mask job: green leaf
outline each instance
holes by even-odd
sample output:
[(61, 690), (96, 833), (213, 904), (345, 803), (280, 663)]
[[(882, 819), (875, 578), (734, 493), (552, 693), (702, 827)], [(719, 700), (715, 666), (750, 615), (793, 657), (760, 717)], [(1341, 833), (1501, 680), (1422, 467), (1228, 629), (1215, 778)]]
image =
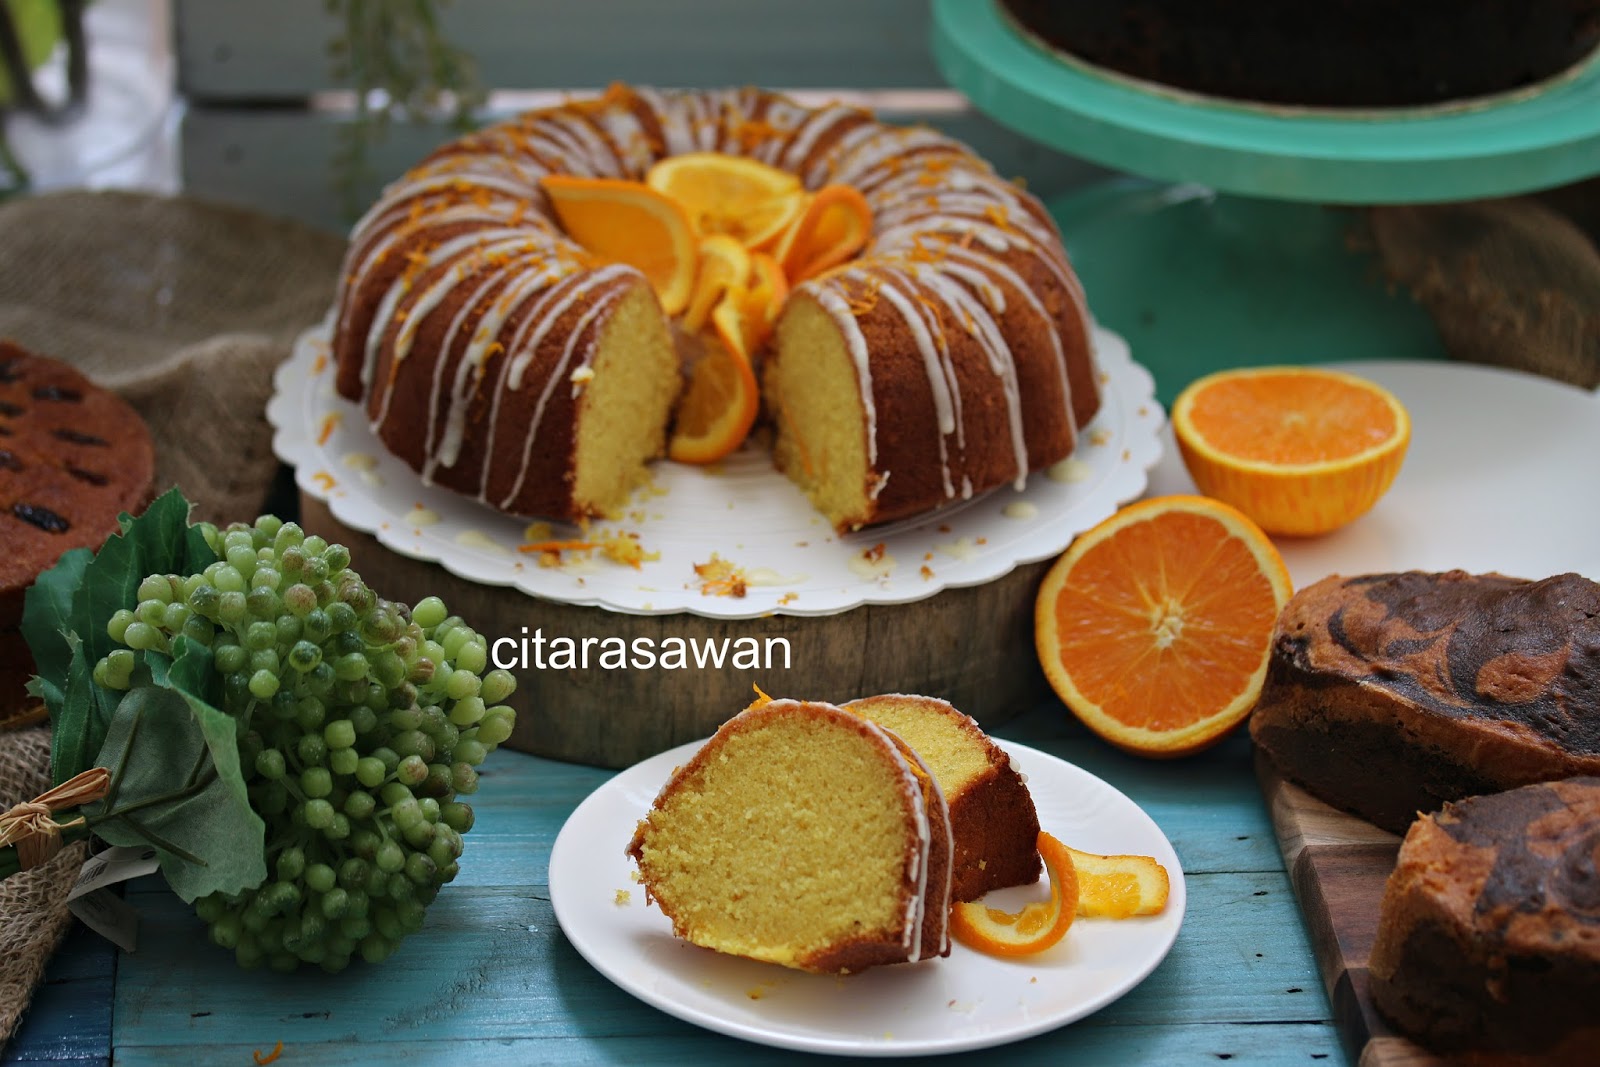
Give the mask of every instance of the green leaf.
[(93, 552), (85, 547), (66, 552), (53, 568), (43, 573), (26, 592), (21, 630), (32, 652), (37, 676), (37, 684), (30, 684), (30, 691), (43, 700), (53, 716), (59, 711), (65, 698), (65, 684), (72, 654), (67, 635), (73, 632), (71, 609), (73, 597), (81, 584), (84, 572), (93, 557)]
[[(121, 517), (122, 532), (112, 536), (92, 559), (82, 550), (65, 554), (55, 567), (41, 575), (26, 599), (22, 630), (38, 666), (38, 678), (29, 688), (47, 702), (54, 728), (52, 775), (57, 784), (87, 768), (104, 743), (114, 712), (124, 695), (95, 685), (92, 675), (94, 665), (117, 645), (105, 630), (107, 623), (116, 610), (135, 607), (139, 582), (152, 573), (198, 573), (217, 558), (198, 527), (188, 526), (189, 504), (175, 488), (161, 496), (138, 518)], [(152, 656), (140, 653), (140, 660), (147, 665)]]
[[(83, 809), (95, 824), (95, 834), (114, 844), (156, 845), (167, 882), (187, 902), (213, 892), (237, 892), (260, 885), (266, 878), (264, 822), (250, 807), (238, 752), (237, 723), (230, 716), (190, 693), (157, 684), (131, 690), (117, 706), (95, 764), (112, 770), (112, 791), (105, 800)], [(179, 638), (182, 646), (167, 675), (189, 674), (197, 668), (210, 673), (210, 650)]]

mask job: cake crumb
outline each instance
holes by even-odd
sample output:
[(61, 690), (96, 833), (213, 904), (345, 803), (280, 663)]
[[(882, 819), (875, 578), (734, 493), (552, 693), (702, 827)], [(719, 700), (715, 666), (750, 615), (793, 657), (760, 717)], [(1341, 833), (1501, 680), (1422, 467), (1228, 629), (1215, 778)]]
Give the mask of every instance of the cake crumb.
[(693, 564), (695, 573), (701, 580), (701, 595), (743, 598), (747, 592), (747, 581), (741, 568), (730, 561), (723, 559), (714, 552), (709, 561), (703, 564)]
[(636, 869), (629, 871), (629, 880), (636, 884), (640, 882), (642, 878), (641, 873)]
[(620, 907), (630, 906), (632, 897), (630, 890), (625, 889), (619, 889), (615, 891), (614, 900), (614, 905)]
[(1099, 428), (1089, 434), (1089, 440), (1091, 444), (1098, 446), (1106, 445), (1112, 438), (1113, 434), (1108, 428)]
[(1030, 984), (1037, 984), (1038, 980), (1037, 976), (1033, 976), (1029, 978)]
[(924, 580), (931, 580), (935, 576), (933, 570), (925, 564), (920, 567), (920, 574)]
[(859, 577), (865, 579), (887, 579), (898, 562), (888, 551), (884, 542), (880, 542), (851, 557), (849, 563), (850, 570)]
[(783, 606), (793, 602), (798, 599), (798, 594), (792, 591), (784, 594), (779, 598), (777, 602), (779, 606)]

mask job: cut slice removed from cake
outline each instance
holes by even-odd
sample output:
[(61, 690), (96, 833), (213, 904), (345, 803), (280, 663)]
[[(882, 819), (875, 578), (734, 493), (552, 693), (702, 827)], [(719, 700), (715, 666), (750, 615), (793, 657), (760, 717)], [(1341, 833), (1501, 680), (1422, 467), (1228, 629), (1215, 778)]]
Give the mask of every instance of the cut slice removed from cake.
[(954, 901), (975, 901), (991, 890), (1035, 883), (1042, 869), (1036, 844), (1040, 828), (1036, 810), (1022, 775), (1012, 766), (1009, 756), (989, 739), (974, 720), (945, 701), (929, 697), (895, 694), (863, 698), (843, 706), (890, 730), (911, 745), (934, 772), (949, 808), (955, 856), (951, 896)]
[(628, 846), (650, 899), (671, 919), (676, 935), (705, 948), (809, 971), (847, 973), (878, 964), (909, 962), (947, 954), (951, 849), (947, 811), (937, 784), (916, 754), (881, 727), (832, 705), (776, 699), (731, 718), (665, 785)]

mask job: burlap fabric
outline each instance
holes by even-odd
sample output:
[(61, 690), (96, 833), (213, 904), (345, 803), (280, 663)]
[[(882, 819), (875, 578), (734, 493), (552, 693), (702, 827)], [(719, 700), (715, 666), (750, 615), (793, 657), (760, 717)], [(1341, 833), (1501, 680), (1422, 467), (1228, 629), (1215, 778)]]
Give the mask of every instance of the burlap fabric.
[[(26, 1008), (50, 958), (72, 920), (64, 899), (85, 859), (84, 843), (69, 845), (44, 865), (0, 881), (0, 1049), (4, 1048)], [(49, 788), (49, 730), (41, 726), (0, 734), (0, 812), (20, 802), (32, 800)]]
[[(332, 299), (343, 248), (341, 238), (247, 211), (188, 199), (121, 193), (72, 192), (0, 203), (0, 333), (41, 354), (69, 361), (130, 400), (148, 422), (156, 445), (158, 491), (177, 484), (196, 505), (196, 517), (219, 522), (254, 519), (278, 468), (264, 411), (274, 369), (288, 354), (296, 334), (323, 317)], [(78, 845), (37, 870), (0, 882), (0, 1048), (8, 1040), (69, 920), (63, 897), (84, 854)], [(49, 787), (47, 730), (0, 732), (0, 804), (29, 800)]]

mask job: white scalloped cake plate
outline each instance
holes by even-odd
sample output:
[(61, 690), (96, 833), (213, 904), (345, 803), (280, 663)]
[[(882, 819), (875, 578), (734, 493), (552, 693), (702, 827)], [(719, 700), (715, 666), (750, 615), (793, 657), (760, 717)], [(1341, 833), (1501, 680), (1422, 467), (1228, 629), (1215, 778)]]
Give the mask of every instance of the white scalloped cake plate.
[[(873, 968), (848, 977), (814, 975), (703, 949), (673, 937), (670, 922), (631, 879), (634, 866), (623, 850), (669, 775), (705, 742), (691, 742), (634, 765), (595, 790), (567, 819), (551, 851), (548, 885), (557, 921), (570, 942), (601, 974), (638, 999), (696, 1025), (761, 1044), (835, 1055), (912, 1056), (993, 1047), (1049, 1031), (1093, 1013), (1133, 989), (1165, 958), (1177, 936), (1187, 907), (1184, 877), (1174, 848), (1154, 821), (1128, 797), (1094, 775), (1048, 754), (1020, 744), (997, 740), (1027, 779), (1043, 828), (1073, 847), (1092, 852), (1151, 855), (1166, 867), (1172, 884), (1167, 908), (1159, 915), (1125, 920), (1079, 919), (1061, 943), (1035, 956), (1002, 960), (955, 944), (948, 958)], [(1042, 885), (994, 893), (990, 899), (1010, 908), (1046, 895)]]
[[(752, 618), (770, 614), (826, 615), (868, 604), (912, 603), (948, 588), (976, 585), (1002, 577), (1019, 565), (1057, 555), (1078, 535), (1145, 491), (1148, 470), (1159, 459), (1165, 414), (1153, 397), (1153, 381), (1119, 336), (1097, 327), (1095, 341), (1105, 401), (1071, 459), (1049, 472), (1034, 473), (1021, 491), (1006, 487), (910, 520), (839, 537), (755, 442), (708, 469), (661, 461), (652, 467), (653, 487), (637, 492), (623, 517), (596, 527), (636, 534), (645, 551), (660, 554), (636, 570), (596, 554), (552, 568), (517, 550), (529, 523), (438, 486), (430, 486), (376, 440), (361, 409), (334, 393), (327, 322), (306, 331), (275, 376), (275, 393), (267, 408), (278, 458), (295, 467), (297, 484), (349, 527), (368, 533), (401, 555), (439, 563), (453, 573), (484, 585), (511, 586), (545, 599), (638, 614), (689, 613), (718, 618)], [(748, 579), (745, 597), (705, 594), (693, 566), (708, 562), (713, 553), (741, 568)], [(552, 538), (578, 538), (578, 528), (554, 523)]]

